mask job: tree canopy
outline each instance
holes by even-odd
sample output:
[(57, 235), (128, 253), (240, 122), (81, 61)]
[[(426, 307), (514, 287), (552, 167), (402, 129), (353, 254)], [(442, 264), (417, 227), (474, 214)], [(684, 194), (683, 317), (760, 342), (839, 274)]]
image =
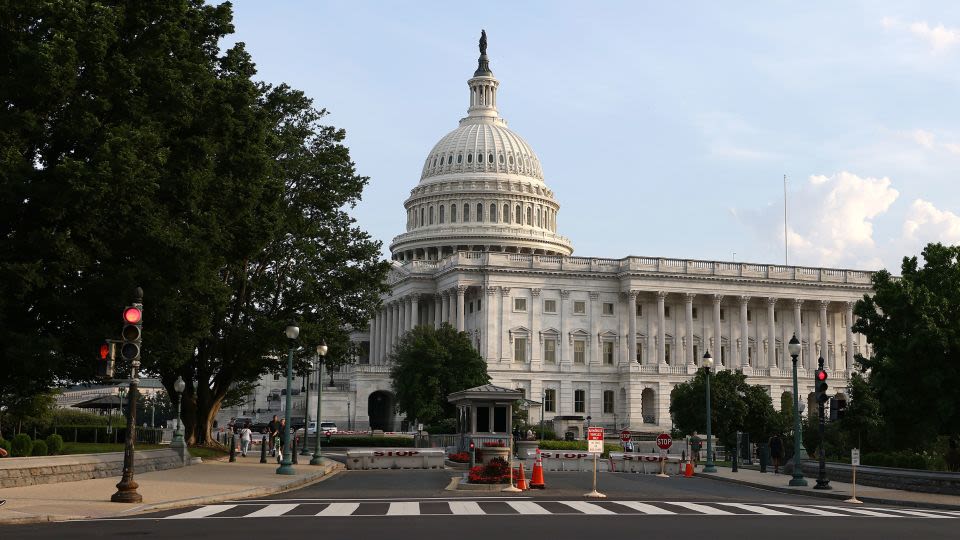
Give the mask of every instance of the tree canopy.
[[(90, 379), (98, 343), (120, 333), (120, 313), (136, 285), (144, 289), (143, 370), (159, 375), (171, 396), (177, 375), (195, 383), (184, 394), (184, 419), (191, 441), (207, 442), (212, 419), (230, 389), (280, 367), (287, 345), (282, 329), (294, 318), (302, 328), (298, 363), (324, 338), (332, 356), (348, 354), (347, 329), (364, 327), (378, 301), (388, 266), (380, 260), (380, 244), (356, 226), (349, 214), (369, 179), (356, 174), (340, 129), (320, 124), (324, 114), (301, 91), (255, 81), (256, 67), (240, 42), (221, 52), (220, 42), (233, 31), (230, 4), (211, 6), (200, 0), (145, 2), (63, 0), (58, 2), (5, 3), (0, 9), (0, 335), (6, 371), (0, 383), (0, 405), (11, 404), (60, 381)], [(117, 377), (126, 377), (128, 366), (118, 365)]]
[(485, 360), (472, 346), (468, 333), (456, 331), (451, 325), (445, 323), (438, 329), (425, 325), (417, 326), (402, 337), (392, 356), (394, 363), (391, 373), (393, 387), (396, 397), (398, 411), (406, 414), (408, 419), (414, 419), (428, 424), (456, 416), (455, 407), (447, 401), (447, 396), (451, 393), (489, 383)]

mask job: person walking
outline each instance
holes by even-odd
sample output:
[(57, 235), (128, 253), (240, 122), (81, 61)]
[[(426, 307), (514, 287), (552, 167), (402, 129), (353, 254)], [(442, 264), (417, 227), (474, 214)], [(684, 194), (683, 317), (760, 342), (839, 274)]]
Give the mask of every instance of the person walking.
[(276, 449), (275, 440), (279, 431), (278, 429), (279, 425), (279, 419), (278, 415), (274, 415), (272, 420), (268, 423), (267, 427), (268, 437), (268, 442), (270, 454), (273, 457), (276, 453)]
[(769, 446), (772, 462), (773, 460), (775, 474), (779, 474), (779, 468), (783, 453), (783, 444), (778, 434), (774, 434), (769, 441)]
[(282, 464), (284, 448), (284, 437), (288, 435), (288, 429), (286, 425), (285, 418), (281, 418), (277, 426), (277, 433), (275, 442), (277, 462)]
[(251, 443), (252, 437), (252, 432), (249, 425), (245, 425), (240, 429), (241, 452), (242, 457), (246, 457), (247, 451)]

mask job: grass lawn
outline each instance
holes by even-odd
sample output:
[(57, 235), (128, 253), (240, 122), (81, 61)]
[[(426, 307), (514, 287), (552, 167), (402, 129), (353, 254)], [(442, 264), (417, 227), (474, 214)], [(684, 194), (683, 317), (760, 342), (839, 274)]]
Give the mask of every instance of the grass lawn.
[(223, 457), (228, 456), (229, 452), (217, 449), (205, 447), (190, 447), (188, 450), (193, 457), (199, 457), (203, 459), (217, 459)]
[[(81, 443), (65, 442), (61, 454), (86, 454), (116, 452), (123, 452), (125, 445), (122, 443)], [(152, 444), (137, 444), (135, 449), (142, 450), (148, 450), (164, 448), (164, 446)]]

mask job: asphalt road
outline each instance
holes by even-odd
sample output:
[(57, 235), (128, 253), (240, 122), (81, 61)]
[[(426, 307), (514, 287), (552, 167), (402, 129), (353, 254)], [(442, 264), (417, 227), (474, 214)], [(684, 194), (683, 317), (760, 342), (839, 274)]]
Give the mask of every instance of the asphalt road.
[(772, 539), (849, 538), (957, 538), (960, 513), (874, 505), (854, 507), (832, 500), (784, 494), (700, 478), (658, 478), (652, 475), (600, 474), (598, 487), (607, 499), (588, 499), (582, 496), (592, 488), (591, 473), (548, 473), (546, 490), (513, 495), (497, 492), (445, 491), (456, 471), (346, 471), (308, 487), (269, 497), (167, 511), (123, 519), (94, 520), (0, 528), (0, 539), (66, 538), (79, 539), (132, 537), (137, 538), (278, 538), (285, 534), (372, 539), (391, 535), (401, 538), (424, 538), (491, 539), (531, 537), (589, 540), (596, 535), (693, 535), (697, 538), (750, 540), (760, 534)]

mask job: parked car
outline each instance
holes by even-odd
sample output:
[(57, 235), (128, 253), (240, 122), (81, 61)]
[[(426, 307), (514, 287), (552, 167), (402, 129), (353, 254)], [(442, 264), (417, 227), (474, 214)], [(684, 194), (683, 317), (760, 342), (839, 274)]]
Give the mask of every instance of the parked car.
[[(320, 429), (322, 434), (331, 433), (329, 434), (338, 433), (338, 426), (333, 422), (325, 421), (320, 423)], [(307, 435), (314, 436), (317, 430), (317, 425), (316, 421), (310, 421), (307, 430)], [(302, 427), (296, 431), (296, 436), (303, 437), (304, 431)]]

